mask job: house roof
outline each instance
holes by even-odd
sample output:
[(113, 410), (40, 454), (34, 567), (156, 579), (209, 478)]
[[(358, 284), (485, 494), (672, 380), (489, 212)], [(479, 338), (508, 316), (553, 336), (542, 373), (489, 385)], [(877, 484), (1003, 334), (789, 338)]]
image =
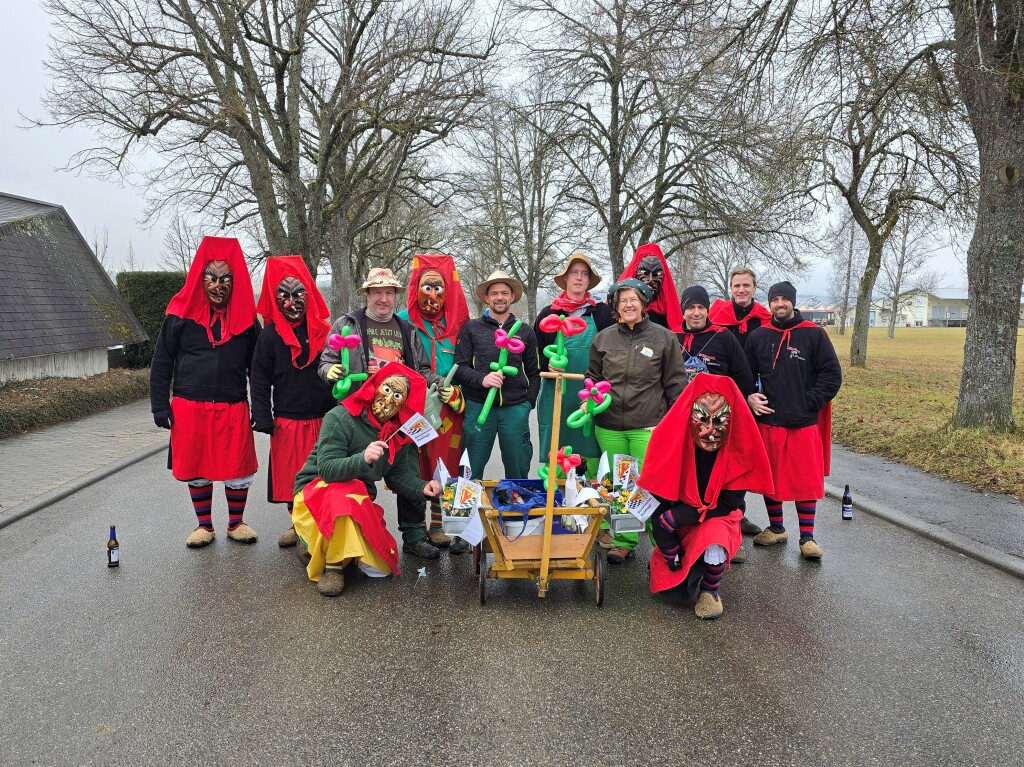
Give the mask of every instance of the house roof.
[(4, 299), (0, 304), (0, 360), (58, 353), (144, 341), (147, 335), (120, 295), (73, 222), (61, 206), (0, 193), (0, 280), (6, 287)]

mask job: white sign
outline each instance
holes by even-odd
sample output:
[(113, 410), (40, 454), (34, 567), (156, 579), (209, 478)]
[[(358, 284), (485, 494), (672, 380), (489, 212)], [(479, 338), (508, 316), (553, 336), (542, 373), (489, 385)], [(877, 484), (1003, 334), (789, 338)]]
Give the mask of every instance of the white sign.
[(460, 477), (456, 486), (453, 507), (462, 509), (473, 508), (478, 506), (482, 497), (483, 489), (483, 485), (468, 479)]
[(658, 508), (659, 502), (657, 498), (642, 488), (637, 486), (629, 497), (626, 503), (626, 510), (640, 520), (645, 522)]
[(627, 489), (631, 486), (631, 478), (636, 470), (637, 459), (631, 455), (621, 454), (614, 454), (613, 465), (612, 483), (613, 487), (617, 487), (621, 486)]
[(469, 521), (464, 530), (456, 535), (471, 545), (478, 545), (483, 539), (485, 534), (481, 518), (478, 511), (474, 509)]
[(608, 454), (605, 451), (601, 456), (596, 476), (597, 481), (599, 482), (610, 473)]
[(418, 447), (421, 447), (434, 439), (438, 436), (438, 432), (432, 427), (426, 417), (417, 413), (408, 419), (400, 428), (401, 431), (411, 438)]
[(468, 454), (468, 450), (464, 450), (460, 460), (460, 475), (465, 478), (468, 479), (472, 477), (472, 472)]

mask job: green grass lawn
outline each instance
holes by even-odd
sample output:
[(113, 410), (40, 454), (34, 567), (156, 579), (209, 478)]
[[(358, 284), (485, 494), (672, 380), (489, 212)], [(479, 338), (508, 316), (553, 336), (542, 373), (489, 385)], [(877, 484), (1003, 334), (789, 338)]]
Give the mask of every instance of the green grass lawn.
[[(834, 403), (833, 440), (856, 451), (881, 455), (984, 490), (1003, 492), (1024, 500), (1024, 445), (1019, 434), (995, 434), (985, 431), (952, 429), (951, 424), (958, 393), (966, 331), (962, 328), (897, 328), (894, 340), (887, 339), (884, 327), (869, 330), (868, 369), (851, 369), (848, 364), (850, 332), (840, 337), (832, 327), (829, 332), (843, 366), (844, 384)], [(1022, 369), (1022, 336), (1018, 334), (1014, 411), (1017, 424), (1024, 424), (1024, 373)]]

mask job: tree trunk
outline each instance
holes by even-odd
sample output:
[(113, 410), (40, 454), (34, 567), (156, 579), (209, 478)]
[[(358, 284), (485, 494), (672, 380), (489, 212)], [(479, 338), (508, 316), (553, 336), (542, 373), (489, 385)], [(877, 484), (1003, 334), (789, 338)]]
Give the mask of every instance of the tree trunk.
[(840, 320), (839, 335), (845, 335), (849, 311), (849, 294), (851, 283), (853, 258), (854, 254), (855, 234), (852, 221), (850, 227), (850, 237), (843, 294), (842, 301), (840, 305)]
[(355, 249), (346, 220), (345, 212), (341, 210), (335, 215), (331, 230), (330, 246), (331, 280), (332, 291), (331, 306), (332, 317), (336, 318), (348, 312), (353, 308), (356, 289), (353, 279), (353, 268), (352, 260)]
[(850, 353), (850, 363), (852, 367), (866, 368), (867, 359), (868, 335), (871, 305), (871, 298), (880, 267), (882, 250), (884, 242), (880, 237), (868, 235), (869, 246), (867, 263), (862, 277), (859, 284)]

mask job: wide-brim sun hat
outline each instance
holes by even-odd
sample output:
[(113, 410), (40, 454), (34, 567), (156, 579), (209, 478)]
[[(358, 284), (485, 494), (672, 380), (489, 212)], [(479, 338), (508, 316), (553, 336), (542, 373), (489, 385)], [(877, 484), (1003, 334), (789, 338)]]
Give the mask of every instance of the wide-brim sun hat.
[(569, 259), (561, 273), (554, 277), (555, 284), (563, 290), (566, 290), (567, 280), (568, 273), (574, 263), (578, 262), (586, 265), (590, 272), (590, 278), (588, 290), (593, 290), (600, 283), (601, 278), (588, 257), (582, 253), (574, 253)]
[(398, 280), (389, 268), (370, 268), (367, 278), (358, 290), (365, 293), (372, 288), (382, 288), (391, 287), (396, 289), (396, 291), (403, 291), (406, 289), (404, 284)]
[(491, 273), (485, 281), (476, 287), (476, 295), (481, 303), (487, 303), (486, 293), (490, 286), (497, 283), (504, 283), (508, 285), (513, 293), (513, 298), (512, 303), (518, 302), (522, 297), (524, 290), (523, 284), (510, 276), (502, 270), (498, 270)]

